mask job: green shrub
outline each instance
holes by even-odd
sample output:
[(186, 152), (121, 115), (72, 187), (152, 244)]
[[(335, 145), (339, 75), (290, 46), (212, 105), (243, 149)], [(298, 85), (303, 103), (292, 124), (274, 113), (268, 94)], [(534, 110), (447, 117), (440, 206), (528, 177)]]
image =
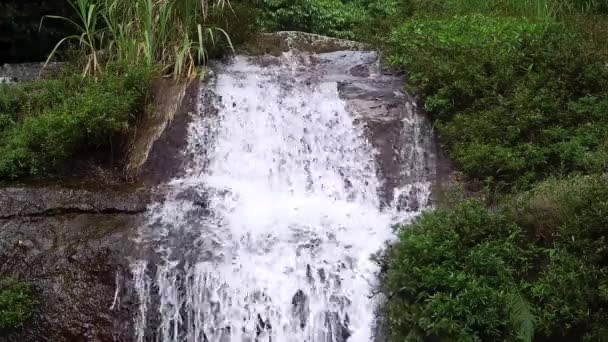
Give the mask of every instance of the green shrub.
[(531, 340), (532, 335), (540, 340), (580, 340), (599, 341), (608, 337), (604, 322), (608, 319), (608, 252), (608, 179), (604, 176), (586, 176), (546, 181), (498, 209), (491, 210), (474, 201), (466, 201), (450, 209), (443, 209), (425, 214), (412, 225), (400, 227), (399, 240), (391, 249), (385, 283), (388, 298), (386, 308), (388, 334), (391, 341), (416, 341), (431, 337), (449, 341), (494, 340)]
[(261, 25), (265, 31), (294, 30), (307, 32), (343, 38), (353, 39), (355, 36), (353, 31), (361, 22), (362, 18), (365, 14), (362, 7), (355, 2), (344, 2), (337, 0), (254, 0), (254, 2), (261, 12)]
[(13, 279), (5, 279), (0, 282), (0, 332), (21, 327), (27, 320), (31, 319), (33, 314), (34, 304), (32, 288), (29, 284), (17, 281)]
[(440, 210), (425, 214), (414, 225), (401, 229), (399, 242), (391, 249), (389, 269), (385, 280), (390, 297), (386, 306), (390, 341), (413, 341), (433, 336), (448, 340), (486, 340), (505, 339), (513, 335), (508, 329), (509, 325), (507, 303), (507, 296), (513, 289), (517, 290), (516, 279), (533, 267), (532, 258), (520, 245), (523, 233), (518, 226), (509, 223), (502, 215), (489, 212), (480, 203), (472, 201), (461, 204), (452, 210)]
[(129, 67), (113, 65), (97, 79), (81, 77), (75, 74), (68, 73), (58, 80), (44, 81), (10, 87), (0, 88), (0, 117), (9, 118), (0, 137), (0, 178), (14, 178), (30, 175), (43, 175), (59, 170), (71, 156), (86, 149), (102, 148), (109, 145), (114, 136), (126, 130), (137, 114), (143, 110), (143, 103), (152, 70), (146, 67)]
[(493, 181), (495, 185), (508, 189), (527, 188), (534, 182), (553, 174), (567, 174), (572, 172), (595, 173), (607, 166), (606, 153), (599, 148), (606, 143), (608, 130), (608, 116), (604, 115), (608, 105), (608, 67), (577, 33), (568, 31), (564, 25), (550, 21), (536, 22), (520, 18), (494, 17), (473, 15), (446, 19), (419, 18), (410, 21), (395, 31), (390, 38), (390, 63), (408, 72), (410, 89), (425, 97), (425, 107), (434, 120), (442, 141), (451, 156), (470, 178)]

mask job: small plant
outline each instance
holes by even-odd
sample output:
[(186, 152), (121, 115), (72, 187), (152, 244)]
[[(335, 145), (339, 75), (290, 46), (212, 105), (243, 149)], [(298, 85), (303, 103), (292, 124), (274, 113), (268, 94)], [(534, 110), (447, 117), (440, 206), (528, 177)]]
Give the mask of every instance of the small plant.
[(86, 57), (86, 65), (83, 70), (83, 76), (92, 75), (100, 71), (100, 64), (98, 54), (99, 47), (103, 45), (103, 36), (105, 29), (98, 29), (98, 20), (102, 9), (96, 0), (68, 0), (70, 4), (76, 11), (80, 20), (80, 24), (68, 18), (59, 16), (47, 15), (42, 18), (40, 25), (41, 28), (45, 18), (52, 18), (66, 21), (74, 25), (80, 33), (79, 35), (71, 35), (60, 40), (56, 45), (49, 55), (44, 65), (45, 66), (49, 63), (61, 45), (65, 42), (71, 40), (77, 41), (79, 46), (82, 50)]
[(535, 327), (537, 323), (537, 319), (532, 306), (519, 292), (509, 293), (506, 301), (509, 313), (509, 318), (512, 325), (512, 329), (516, 332), (516, 336), (519, 341), (526, 342), (530, 342), (533, 340), (534, 336)]
[(0, 331), (14, 329), (22, 327), (33, 315), (34, 306), (33, 293), (31, 286), (26, 283), (18, 281), (14, 279), (8, 278), (0, 281)]
[(77, 23), (68, 18), (56, 16), (45, 17), (64, 20), (73, 24), (82, 34), (65, 37), (59, 42), (48, 58), (47, 64), (62, 44), (70, 40), (76, 40), (86, 56), (87, 62), (82, 74), (89, 75), (97, 73), (101, 69), (100, 55), (104, 55), (105, 60), (147, 65), (160, 64), (172, 72), (175, 78), (182, 76), (194, 76), (197, 70), (196, 65), (205, 62), (209, 54), (208, 49), (222, 43), (232, 49), (232, 43), (226, 31), (219, 27), (208, 25), (209, 16), (215, 12), (220, 12), (230, 8), (230, 3), (226, 0), (187, 0), (181, 1), (163, 0), (69, 0), (77, 13), (81, 24)]

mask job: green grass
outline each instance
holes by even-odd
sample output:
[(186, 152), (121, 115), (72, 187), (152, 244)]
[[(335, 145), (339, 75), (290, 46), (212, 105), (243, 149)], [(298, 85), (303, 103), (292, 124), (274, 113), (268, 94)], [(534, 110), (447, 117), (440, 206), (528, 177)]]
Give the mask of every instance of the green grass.
[(8, 278), (0, 280), (0, 336), (5, 332), (24, 326), (33, 316), (34, 306), (33, 292), (31, 286), (26, 283), (17, 281), (13, 279)]
[(69, 0), (78, 15), (78, 21), (73, 21), (69, 18), (54, 16), (46, 16), (52, 19), (60, 19), (70, 23), (81, 33), (64, 38), (49, 55), (49, 61), (63, 42), (70, 40), (76, 41), (85, 60), (83, 70), (83, 75), (94, 75), (101, 72), (103, 61), (163, 66), (177, 78), (184, 76), (191, 77), (197, 74), (197, 65), (207, 60), (210, 49), (220, 45), (232, 48), (232, 43), (226, 31), (214, 22), (224, 12), (230, 13), (231, 6), (228, 0), (185, 0), (181, 1), (159, 0)]
[(81, 152), (108, 149), (114, 137), (124, 135), (129, 126), (143, 110), (149, 80), (155, 74), (154, 70), (145, 66), (121, 65), (113, 64), (108, 66), (106, 71), (96, 79), (82, 77), (68, 70), (60, 79), (0, 87), (0, 179), (13, 179), (26, 176), (42, 176), (61, 171), (69, 159)]

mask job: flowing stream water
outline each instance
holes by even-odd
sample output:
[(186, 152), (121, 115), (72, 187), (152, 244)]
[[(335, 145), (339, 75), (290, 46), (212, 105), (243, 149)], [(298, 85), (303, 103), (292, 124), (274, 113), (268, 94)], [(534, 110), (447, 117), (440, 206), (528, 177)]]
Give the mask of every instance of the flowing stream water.
[[(133, 284), (139, 303), (134, 319), (136, 341), (161, 341), (222, 342), (226, 341), (325, 342), (373, 340), (379, 296), (373, 295), (380, 266), (371, 259), (395, 236), (391, 225), (415, 216), (429, 204), (430, 183), (421, 158), (427, 155), (420, 127), (409, 102), (398, 120), (407, 148), (391, 147), (402, 161), (397, 178), (403, 180), (387, 191), (379, 165), (377, 148), (370, 141), (365, 123), (340, 95), (338, 89), (343, 79), (371, 79), (381, 71), (372, 63), (372, 73), (355, 77), (348, 73), (349, 68), (362, 61), (368, 63), (378, 58), (373, 53), (353, 52), (342, 54), (303, 55), (286, 54), (278, 58), (258, 59), (238, 56), (230, 62), (214, 68), (215, 72), (201, 92), (199, 113), (194, 114), (188, 130), (187, 168), (183, 175), (164, 186), (167, 198), (149, 207), (146, 225), (140, 229), (138, 258), (131, 265)], [(382, 195), (389, 193), (391, 198), (383, 202)]]

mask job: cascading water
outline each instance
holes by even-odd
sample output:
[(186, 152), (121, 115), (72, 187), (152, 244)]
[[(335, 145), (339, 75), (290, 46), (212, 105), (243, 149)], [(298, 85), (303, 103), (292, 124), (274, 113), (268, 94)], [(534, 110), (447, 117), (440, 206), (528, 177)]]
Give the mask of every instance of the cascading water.
[[(285, 55), (280, 58), (257, 58), (237, 57), (230, 63), (218, 69), (201, 95), (203, 105), (189, 126), (188, 168), (183, 176), (168, 183), (166, 200), (150, 206), (147, 225), (140, 230), (140, 258), (132, 264), (133, 284), (140, 306), (135, 315), (135, 333), (137, 341), (239, 341), (276, 341), (280, 342), (325, 341), (370, 341), (373, 337), (375, 299), (372, 295), (378, 268), (371, 256), (382, 249), (393, 236), (391, 225), (397, 217), (402, 220), (428, 205), (429, 181), (407, 171), (395, 197), (412, 192), (421, 202), (414, 212), (400, 214), (381, 203), (379, 192), (383, 185), (378, 175), (375, 147), (368, 140), (363, 122), (354, 120), (355, 112), (338, 94), (338, 80), (351, 77), (346, 71), (360, 60), (376, 60), (374, 53), (350, 52), (341, 57), (335, 54), (309, 55)], [(420, 150), (414, 147), (402, 153), (411, 165)], [(415, 116), (411, 107), (400, 121), (407, 128)]]

